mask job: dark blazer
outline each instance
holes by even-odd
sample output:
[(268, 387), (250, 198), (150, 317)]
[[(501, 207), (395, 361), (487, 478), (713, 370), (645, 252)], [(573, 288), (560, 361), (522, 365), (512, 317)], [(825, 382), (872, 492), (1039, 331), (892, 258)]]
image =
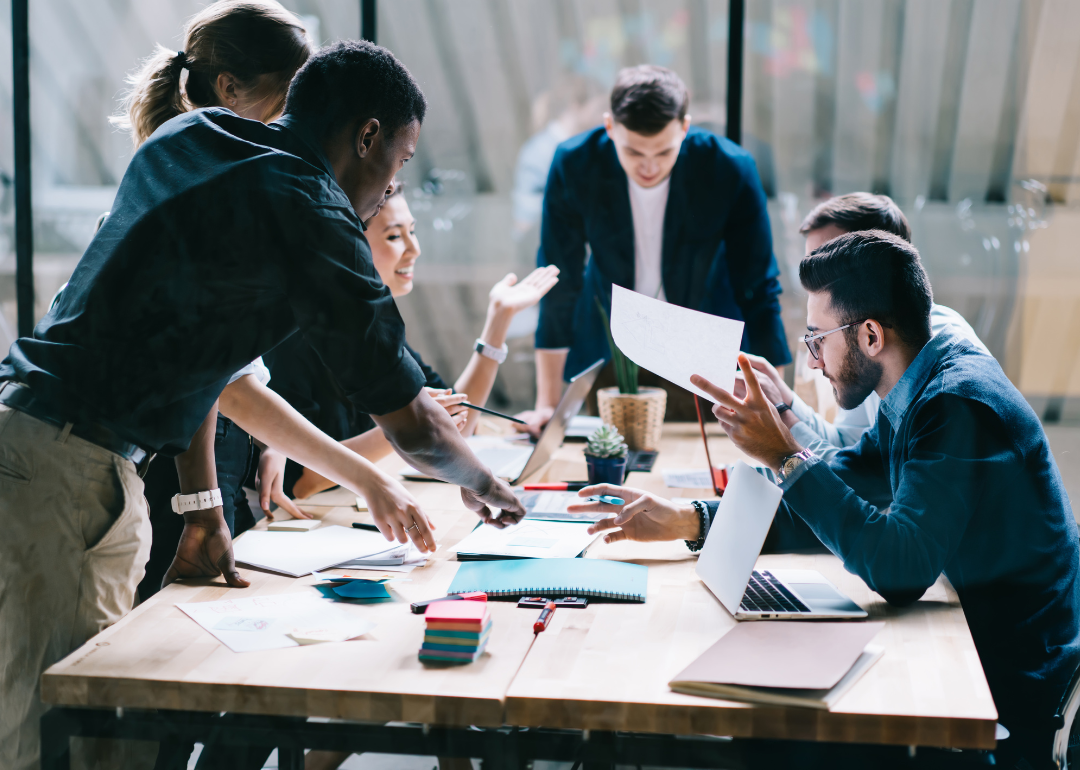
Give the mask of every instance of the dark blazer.
[[(662, 273), (666, 300), (674, 304), (746, 322), (742, 348), (780, 365), (792, 361), (781, 321), (779, 271), (774, 257), (765, 197), (751, 156), (736, 144), (693, 126), (683, 141), (672, 175), (664, 223)], [(563, 142), (555, 153), (544, 196), (538, 266), (557, 265), (561, 270), (559, 283), (542, 299), (536, 341), (537, 348), (571, 348), (564, 373), (573, 376), (599, 358), (611, 358), (606, 335), (594, 298), (598, 296), (609, 313), (612, 284), (634, 288), (634, 235), (627, 176), (618, 161), (614, 145), (601, 126)], [(586, 266), (587, 247), (592, 253)]]

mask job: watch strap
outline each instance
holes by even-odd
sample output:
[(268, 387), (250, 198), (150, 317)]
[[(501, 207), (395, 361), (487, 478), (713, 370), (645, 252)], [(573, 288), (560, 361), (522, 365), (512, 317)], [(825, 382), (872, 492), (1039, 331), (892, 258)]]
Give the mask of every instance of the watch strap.
[(481, 355), (500, 364), (506, 360), (508, 353), (508, 348), (505, 343), (500, 347), (495, 347), (490, 345), (479, 338), (475, 340), (474, 350)]
[(792, 407), (785, 403), (781, 402), (774, 405), (780, 415), (781, 414), (792, 409)]
[(219, 487), (211, 490), (200, 491), (195, 493), (174, 495), (171, 501), (172, 510), (178, 514), (201, 510), (206, 510), (222, 506), (223, 500)]

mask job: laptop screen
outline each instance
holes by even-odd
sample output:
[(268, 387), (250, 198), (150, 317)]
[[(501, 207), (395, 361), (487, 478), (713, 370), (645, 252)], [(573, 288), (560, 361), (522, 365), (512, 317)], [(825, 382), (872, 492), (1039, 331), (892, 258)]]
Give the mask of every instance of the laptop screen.
[(710, 590), (733, 616), (737, 611), (783, 494), (782, 489), (742, 461), (735, 464), (697, 563), (696, 572)]

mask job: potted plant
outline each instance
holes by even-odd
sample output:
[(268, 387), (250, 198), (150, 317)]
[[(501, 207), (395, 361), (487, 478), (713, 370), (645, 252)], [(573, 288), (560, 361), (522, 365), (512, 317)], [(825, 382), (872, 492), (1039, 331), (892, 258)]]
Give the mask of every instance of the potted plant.
[(628, 453), (628, 447), (619, 431), (611, 425), (604, 424), (589, 436), (584, 452), (588, 468), (588, 480), (590, 484), (608, 483), (621, 485), (624, 479)]
[(599, 415), (604, 423), (614, 426), (624, 437), (629, 447), (636, 450), (658, 450), (666, 408), (667, 394), (663, 388), (638, 387), (639, 366), (621, 352), (614, 342), (607, 313), (597, 296), (596, 303), (604, 323), (612, 356), (612, 363), (615, 371), (617, 387), (604, 388), (597, 390), (597, 398)]

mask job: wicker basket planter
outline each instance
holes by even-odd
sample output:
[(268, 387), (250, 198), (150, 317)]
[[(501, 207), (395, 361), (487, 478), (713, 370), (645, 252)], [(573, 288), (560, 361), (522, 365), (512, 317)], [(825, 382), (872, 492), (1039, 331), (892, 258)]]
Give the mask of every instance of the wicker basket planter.
[(602, 420), (618, 429), (625, 439), (630, 449), (639, 450), (658, 450), (667, 400), (667, 392), (660, 388), (641, 388), (638, 394), (621, 394), (616, 386), (597, 390), (598, 411)]

